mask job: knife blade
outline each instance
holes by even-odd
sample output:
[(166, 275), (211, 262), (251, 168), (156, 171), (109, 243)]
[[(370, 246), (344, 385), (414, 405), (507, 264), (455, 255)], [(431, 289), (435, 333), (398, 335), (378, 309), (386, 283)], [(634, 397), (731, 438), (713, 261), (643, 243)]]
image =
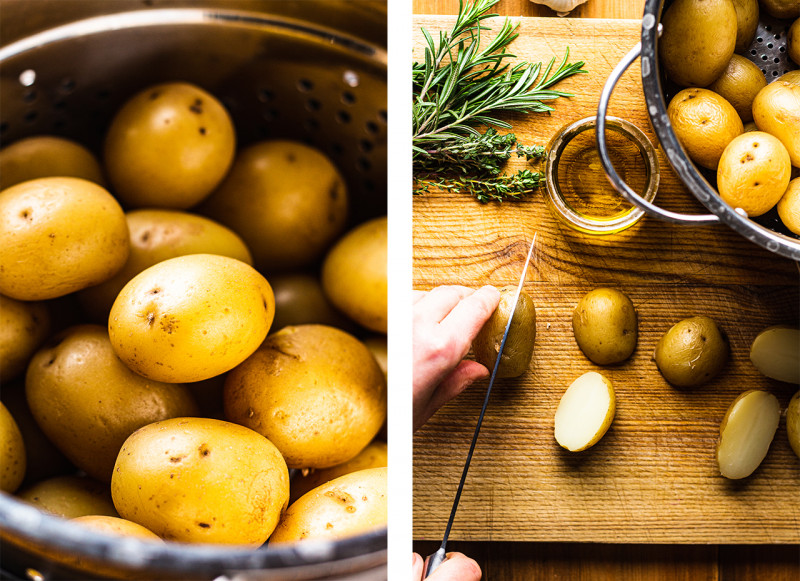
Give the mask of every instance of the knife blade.
[(502, 355), (524, 283), (527, 272), (533, 253), (537, 236), (535, 232), (527, 255), (513, 301), (513, 306), (502, 337), (498, 353), (492, 371), (482, 407), (473, 436), (453, 503), (448, 521), (440, 548), (433, 554), (429, 556), (424, 578), (428, 577), (434, 570), (444, 562), (446, 555), (446, 546), (456, 513), (467, 475), (480, 431)]

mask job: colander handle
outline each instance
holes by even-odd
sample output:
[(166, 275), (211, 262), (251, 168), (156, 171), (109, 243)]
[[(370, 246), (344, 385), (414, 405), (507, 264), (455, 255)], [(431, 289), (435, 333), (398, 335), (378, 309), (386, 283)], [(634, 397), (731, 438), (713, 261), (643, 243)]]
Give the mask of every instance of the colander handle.
[(633, 190), (620, 177), (613, 166), (609, 154), (606, 138), (606, 120), (610, 97), (616, 85), (624, 73), (641, 54), (641, 43), (638, 44), (622, 59), (611, 73), (605, 84), (599, 100), (596, 122), (596, 140), (601, 162), (609, 182), (627, 201), (641, 209), (647, 214), (662, 220), (677, 224), (704, 225), (720, 223), (720, 218), (713, 214), (682, 214), (661, 208), (646, 200)]

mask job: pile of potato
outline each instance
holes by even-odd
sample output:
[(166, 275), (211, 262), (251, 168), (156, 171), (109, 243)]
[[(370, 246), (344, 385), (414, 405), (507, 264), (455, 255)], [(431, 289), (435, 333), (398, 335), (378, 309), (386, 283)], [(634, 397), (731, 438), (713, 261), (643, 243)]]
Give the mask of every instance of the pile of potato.
[(796, 177), (800, 162), (800, 70), (789, 71), (778, 78), (767, 79), (758, 66), (743, 56), (753, 40), (761, 11), (792, 23), (786, 40), (788, 57), (800, 65), (800, 0), (709, 0), (676, 0), (667, 9), (662, 17), (663, 33), (659, 42), (659, 57), (668, 77), (683, 89), (672, 98), (667, 109), (673, 130), (689, 157), (698, 165), (716, 172), (718, 194), (727, 203), (752, 218), (760, 216), (777, 207), (777, 213), (786, 228), (796, 234), (800, 234), (800, 178)]
[(257, 546), (270, 542), (345, 537), (386, 525), (386, 446), (382, 432), (386, 417), (387, 222), (384, 216), (348, 228), (348, 191), (339, 170), (318, 150), (294, 141), (265, 141), (237, 150), (236, 131), (226, 110), (213, 95), (194, 85), (177, 82), (146, 88), (124, 104), (109, 125), (101, 162), (82, 145), (54, 136), (29, 137), (0, 149), (0, 369), (3, 385), (0, 409), (1, 489), (52, 513), (102, 530), (163, 540)]

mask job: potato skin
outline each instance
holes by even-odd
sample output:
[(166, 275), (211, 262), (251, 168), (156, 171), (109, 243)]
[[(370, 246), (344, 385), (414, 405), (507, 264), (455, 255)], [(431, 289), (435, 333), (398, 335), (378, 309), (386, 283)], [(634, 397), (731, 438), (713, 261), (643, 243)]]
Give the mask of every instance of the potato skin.
[(170, 258), (192, 254), (214, 254), (234, 258), (248, 264), (252, 264), (251, 254), (242, 239), (228, 228), (203, 216), (176, 210), (145, 209), (128, 212), (126, 216), (130, 238), (130, 255), (122, 268), (110, 279), (101, 284), (85, 289), (79, 293), (81, 305), (96, 321), (107, 321), (110, 309), (119, 293), (128, 281), (147, 268)]
[(155, 533), (138, 524), (128, 520), (115, 517), (100, 515), (85, 515), (87, 516), (77, 517), (70, 520), (73, 522), (100, 532), (124, 536), (130, 536), (160, 542), (164, 542)]
[(35, 484), (19, 492), (17, 496), (22, 500), (31, 504), (43, 511), (61, 517), (70, 519), (88, 515), (95, 515), (118, 516), (107, 485), (85, 476), (75, 476), (69, 475), (52, 478)]
[(303, 273), (286, 273), (270, 276), (269, 280), (275, 296), (276, 313), (272, 329), (278, 330), (284, 327), (306, 324), (320, 324), (334, 326), (343, 330), (350, 332), (357, 328), (353, 322), (335, 309), (323, 292), (320, 280), (314, 275)]
[(724, 367), (728, 359), (729, 349), (727, 338), (722, 334), (714, 321), (707, 316), (695, 316), (678, 322), (663, 335), (655, 348), (654, 359), (663, 377), (672, 385), (678, 387), (697, 387), (713, 379)]
[(599, 365), (607, 365), (621, 363), (630, 357), (635, 349), (638, 338), (638, 324), (636, 310), (630, 299), (620, 290), (609, 288), (599, 288), (591, 291), (582, 297), (573, 312), (572, 323), (574, 335), (578, 346), (589, 359)]
[(278, 447), (290, 468), (326, 468), (340, 464), (354, 457), (369, 444), (381, 427), (386, 415), (386, 384), (382, 371), (367, 347), (352, 336), (338, 329), (320, 325), (302, 325), (283, 329), (271, 335), (253, 355), (228, 374), (224, 390), (225, 415), (229, 420), (246, 426), (264, 435)]
[(276, 526), (289, 498), (289, 479), (287, 466), (276, 447), (268, 440), (250, 429), (228, 422), (204, 418), (177, 418), (151, 424), (134, 432), (123, 445), (116, 463), (111, 484), (112, 497), (120, 516), (144, 526), (162, 538), (175, 541), (232, 544), (256, 547), (265, 542)]
[(733, 0), (734, 7), (736, 11), (737, 21), (737, 34), (736, 38), (735, 51), (743, 54), (749, 47), (755, 35), (757, 28), (759, 17), (759, 7), (758, 0)]
[(800, 70), (794, 70), (786, 73), (759, 91), (753, 102), (753, 118), (759, 130), (769, 133), (779, 139), (788, 152), (793, 166), (800, 168)]
[(152, 381), (133, 372), (116, 357), (105, 328), (97, 325), (81, 325), (65, 330), (33, 357), (26, 376), (26, 395), (32, 413), (48, 438), (77, 466), (94, 478), (108, 482), (120, 448), (130, 434), (144, 425), (169, 418), (197, 414), (197, 405), (185, 385)]
[(202, 213), (229, 226), (243, 238), (253, 252), (256, 266), (263, 272), (300, 268), (311, 264), (323, 254), (345, 227), (348, 210), (348, 196), (343, 177), (327, 157), (318, 150), (299, 142), (283, 140), (269, 140), (251, 145), (239, 153), (229, 174), (220, 186), (201, 207)]
[(737, 37), (737, 16), (732, 0), (675, 0), (662, 16), (663, 33), (659, 43), (659, 56), (669, 76), (678, 84), (685, 87), (705, 87), (714, 81), (724, 70), (734, 51)]
[(53, 136), (34, 136), (17, 141), (0, 150), (0, 190), (25, 181), (46, 177), (69, 177), (82, 178), (105, 187), (105, 182), (99, 162), (93, 154), (81, 144), (64, 138)]
[(723, 98), (732, 105), (742, 122), (748, 122), (753, 120), (752, 104), (760, 90), (767, 85), (766, 78), (758, 66), (748, 59), (734, 53), (725, 70), (708, 88)]
[(322, 288), (334, 306), (358, 323), (370, 330), (386, 334), (388, 328), (387, 295), (387, 217), (380, 217), (358, 225), (342, 237), (329, 252), (324, 261), (322, 269)]
[(19, 427), (6, 406), (0, 402), (0, 453), (2, 453), (2, 463), (0, 463), (0, 488), (3, 492), (12, 493), (19, 487), (24, 478), (26, 470), (26, 454), (25, 445)]
[(514, 311), (514, 302), (517, 286), (507, 286), (500, 289), (500, 301), (497, 308), (475, 337), (472, 345), (476, 361), (484, 365), (491, 373), (494, 367), (504, 332), (513, 309), (513, 318), (496, 376), (500, 378), (515, 377), (522, 375), (528, 368), (533, 351), (536, 334), (536, 314), (533, 300), (524, 290), (520, 292), (519, 300)]
[(20, 301), (0, 295), (0, 378), (4, 384), (14, 379), (24, 371), (31, 357), (48, 335), (50, 331), (50, 315), (46, 303)]
[(147, 269), (135, 277), (123, 288), (112, 307), (109, 317), (109, 334), (116, 354), (134, 371), (150, 379), (168, 382), (191, 382), (205, 380), (232, 369), (256, 350), (266, 336), (274, 316), (274, 297), (269, 283), (251, 266), (232, 258), (206, 254), (195, 254), (166, 260)]
[(0, 260), (0, 293), (21, 300), (32, 301), (56, 298), (107, 280), (119, 270), (127, 259), (129, 251), (128, 231), (123, 210), (109, 192), (96, 184), (79, 178), (53, 177), (23, 182), (0, 192), (0, 248), (4, 248)]
[(787, 436), (791, 447), (795, 454), (800, 458), (800, 391), (797, 391), (792, 397), (787, 407), (786, 414), (786, 424)]
[(344, 475), (310, 491), (290, 506), (270, 539), (270, 543), (282, 543), (316, 539), (338, 539), (369, 531), (387, 525), (387, 468), (372, 468)]
[(232, 121), (226, 110), (216, 98), (202, 89), (189, 83), (175, 82), (152, 86), (131, 97), (119, 110), (112, 121), (107, 134), (104, 147), (104, 160), (109, 179), (117, 196), (129, 207), (157, 207), (185, 209), (195, 205), (212, 192), (225, 176), (233, 161), (235, 150), (235, 133)]

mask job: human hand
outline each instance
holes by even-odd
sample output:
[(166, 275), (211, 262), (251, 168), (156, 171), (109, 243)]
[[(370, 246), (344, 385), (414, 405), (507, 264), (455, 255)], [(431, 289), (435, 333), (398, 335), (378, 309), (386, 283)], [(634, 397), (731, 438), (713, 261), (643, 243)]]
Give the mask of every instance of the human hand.
[(414, 431), (421, 426), (445, 403), (460, 393), (475, 381), (489, 376), (489, 370), (483, 365), (471, 360), (464, 360), (476, 335), (497, 307), (500, 299), (499, 291), (495, 287), (485, 286), (477, 290), (461, 286), (441, 286), (428, 291), (414, 291), (412, 344), (413, 370), (413, 413)]
[[(427, 579), (431, 581), (480, 581), (482, 574), (481, 570), (477, 562), (461, 553), (457, 552), (447, 553), (445, 561), (438, 567), (431, 574)], [(420, 554), (414, 553), (412, 563), (412, 581), (419, 581), (424, 578), (425, 564)]]

